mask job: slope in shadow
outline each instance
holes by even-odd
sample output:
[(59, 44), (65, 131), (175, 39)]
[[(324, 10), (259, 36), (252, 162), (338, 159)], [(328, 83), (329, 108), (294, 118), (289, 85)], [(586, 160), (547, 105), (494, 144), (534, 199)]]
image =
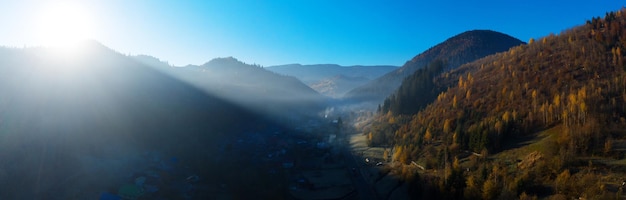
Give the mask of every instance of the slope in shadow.
[(211, 95), (134, 61), (95, 42), (83, 43), (81, 56), (71, 57), (57, 54), (51, 49), (0, 49), (0, 102), (0, 185), (4, 186), (0, 194), (0, 199), (93, 199), (113, 183), (122, 180), (131, 172), (141, 166), (135, 158), (147, 151), (156, 151), (164, 155), (174, 155), (192, 171), (208, 176), (215, 163), (207, 161), (216, 153), (217, 145), (221, 139), (249, 130), (263, 131), (263, 127), (279, 127), (279, 125), (260, 115)]

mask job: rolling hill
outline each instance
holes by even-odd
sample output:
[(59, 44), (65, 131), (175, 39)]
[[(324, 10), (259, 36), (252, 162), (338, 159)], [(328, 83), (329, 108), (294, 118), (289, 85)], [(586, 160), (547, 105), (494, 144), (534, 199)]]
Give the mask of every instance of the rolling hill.
[(145, 56), (138, 56), (133, 58), (150, 66), (198, 88), (208, 93), (238, 104), (248, 109), (261, 113), (274, 115), (283, 118), (293, 118), (302, 115), (306, 115), (313, 116), (324, 109), (327, 105), (328, 98), (320, 94), (295, 78), (290, 76), (281, 75), (267, 70), (259, 66), (251, 65), (242, 62), (232, 57), (214, 59), (200, 66), (191, 65), (183, 67), (173, 67), (166, 64), (153, 57)]
[(397, 90), (404, 79), (419, 69), (424, 67), (435, 60), (440, 60), (445, 62), (444, 69), (454, 69), (461, 65), (495, 53), (505, 51), (513, 47), (524, 43), (517, 39), (502, 33), (488, 30), (474, 30), (462, 33), (450, 38), (443, 42), (421, 53), (408, 61), (401, 67), (348, 92), (344, 98), (355, 103), (368, 103), (374, 106), (380, 104), (384, 99)]
[(266, 67), (266, 69), (277, 73), (296, 77), (303, 82), (322, 94), (335, 98), (340, 98), (348, 91), (353, 89), (365, 83), (370, 80), (377, 78), (398, 68), (395, 66), (343, 66), (332, 64), (303, 65), (297, 64), (290, 64), (288, 65), (283, 65)]
[(319, 81), (309, 84), (311, 88), (325, 95), (335, 98), (339, 98), (343, 96), (346, 92), (363, 84), (371, 80), (364, 77), (350, 77), (342, 75), (338, 75), (333, 77), (323, 79)]

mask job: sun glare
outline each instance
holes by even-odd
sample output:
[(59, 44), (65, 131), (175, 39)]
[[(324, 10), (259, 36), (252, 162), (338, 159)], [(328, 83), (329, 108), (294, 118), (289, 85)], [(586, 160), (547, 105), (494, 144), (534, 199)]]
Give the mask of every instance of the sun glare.
[(41, 14), (39, 21), (39, 29), (37, 34), (39, 34), (42, 45), (57, 48), (66, 48), (75, 46), (79, 42), (88, 39), (92, 39), (93, 30), (93, 22), (88, 13), (78, 5), (70, 4), (54, 4), (45, 7)]

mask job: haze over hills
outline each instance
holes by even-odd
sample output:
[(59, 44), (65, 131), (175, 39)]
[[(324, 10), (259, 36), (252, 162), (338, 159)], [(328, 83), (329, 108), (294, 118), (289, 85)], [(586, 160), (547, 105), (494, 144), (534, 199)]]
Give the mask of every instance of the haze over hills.
[(291, 64), (286, 65), (281, 65), (265, 67), (269, 70), (277, 73), (296, 77), (306, 83), (316, 82), (323, 79), (340, 75), (351, 77), (362, 77), (370, 79), (376, 78), (388, 72), (398, 68), (397, 66), (388, 66), (384, 65), (378, 66), (344, 66), (333, 64), (319, 64), (311, 65)]
[[(466, 1), (407, 1), (392, 3), (377, 1), (265, 1), (261, 4), (242, 1), (121, 1), (64, 1), (32, 0), (24, 1), (3, 1), (0, 7), (0, 135), (0, 200), (65, 200), (69, 199), (130, 200), (237, 200), (241, 199), (300, 200), (388, 200), (427, 199), (510, 200), (626, 199), (626, 62), (626, 8), (617, 1), (580, 2), (508, 1), (478, 2)], [(331, 64), (262, 66), (286, 63), (354, 63), (362, 65), (346, 66)], [(617, 8), (622, 10), (599, 17), (587, 18)]]
[(364, 77), (350, 77), (342, 75), (338, 75), (333, 77), (325, 78), (316, 82), (311, 83), (310, 86), (313, 89), (325, 95), (335, 98), (340, 98), (347, 92), (352, 89), (362, 85), (371, 80)]
[[(326, 134), (333, 133), (325, 129), (326, 124), (318, 120), (318, 116), (327, 106), (327, 99), (295, 78), (274, 73), (257, 66), (248, 65), (233, 58), (216, 58), (200, 66), (173, 67), (150, 56), (125, 56), (94, 41), (87, 41), (69, 49), (53, 48), (0, 48), (0, 171), (1, 199), (96, 199), (101, 194), (129, 194), (123, 188), (137, 189), (136, 185), (123, 185), (134, 179), (150, 177), (148, 182), (158, 190), (147, 193), (130, 193), (148, 198), (166, 196), (174, 199), (189, 195), (190, 191), (176, 189), (190, 184), (189, 177), (198, 176), (201, 180), (192, 180), (194, 186), (199, 185), (193, 192), (193, 199), (213, 199), (220, 195), (248, 199), (253, 196), (268, 199), (283, 196), (285, 187), (279, 184), (286, 175), (266, 173), (270, 170), (277, 170), (270, 164), (280, 161), (260, 159), (280, 147), (282, 159), (293, 159), (295, 152), (284, 141), (295, 141), (298, 132), (295, 128), (309, 127), (304, 132), (317, 131), (303, 138), (315, 137), (317, 132)], [(243, 137), (247, 141), (254, 137), (255, 144), (240, 145)], [(240, 181), (253, 175), (253, 181)], [(277, 134), (290, 133), (277, 139)], [(282, 141), (281, 146), (274, 145), (278, 141)], [(212, 188), (221, 188), (218, 193)]]
[[(0, 129), (0, 185), (4, 185), (0, 199), (47, 199), (96, 198), (104, 189), (124, 180), (127, 174), (145, 168), (148, 164), (139, 162), (141, 153), (156, 151), (163, 155), (171, 155), (185, 162), (189, 169), (205, 177), (218, 176), (220, 166), (214, 165), (214, 157), (219, 152), (217, 148), (225, 138), (235, 137), (245, 132), (251, 131), (263, 133), (281, 126), (271, 115), (254, 111), (189, 84), (105, 47), (95, 42), (87, 42), (76, 48), (81, 50), (68, 54), (57, 49), (41, 48), (13, 49), (0, 47)], [(217, 64), (220, 60), (207, 63), (207, 67)], [(227, 63), (238, 64), (231, 60), (221, 60)], [(204, 190), (196, 195), (209, 195)], [(309, 88), (310, 94), (316, 94)]]
[[(531, 39), (529, 44), (512, 48), (508, 51), (488, 56), (439, 75), (417, 76), (403, 82), (401, 88), (409, 88), (417, 82), (430, 82), (431, 88), (442, 91), (429, 102), (407, 101), (405, 97), (419, 95), (419, 90), (398, 92), (388, 98), (370, 132), (370, 144), (374, 146), (394, 146), (394, 159), (406, 164), (413, 162), (425, 168), (420, 174), (415, 185), (409, 186), (415, 198), (507, 199), (537, 196), (551, 199), (580, 197), (595, 199), (623, 198), (620, 187), (624, 171), (624, 151), (626, 123), (626, 65), (623, 60), (626, 43), (626, 11), (608, 12), (604, 18), (592, 18), (583, 25), (535, 40)], [(398, 112), (414, 104), (424, 104), (424, 108), (413, 113)], [(447, 170), (447, 174), (437, 174), (434, 170)], [(446, 185), (435, 190), (436, 185)], [(429, 70), (437, 66), (430, 65)]]
[(246, 64), (232, 57), (214, 59), (200, 66), (190, 65), (183, 67), (173, 67), (166, 64), (153, 57), (147, 56), (136, 56), (135, 59), (165, 73), (173, 76), (207, 92), (243, 106), (251, 110), (255, 110), (261, 113), (279, 115), (282, 117), (293, 117), (299, 115), (315, 115), (327, 106), (328, 99), (293, 77), (278, 74), (267, 70), (259, 66), (251, 65)]
[(440, 60), (445, 62), (444, 69), (453, 69), (463, 64), (491, 54), (508, 50), (510, 48), (524, 43), (517, 39), (505, 34), (488, 30), (474, 30), (462, 33), (450, 38), (443, 42), (421, 53), (408, 61), (401, 67), (361, 86), (350, 91), (345, 95), (345, 99), (352, 102), (367, 103), (373, 106), (382, 103), (383, 99), (395, 92), (405, 78), (426, 65), (435, 60)]
[(369, 81), (398, 68), (395, 66), (343, 66), (332, 64), (302, 65), (298, 64), (290, 64), (286, 65), (282, 65), (266, 67), (266, 69), (277, 73), (296, 77), (309, 86), (322, 94), (335, 98), (340, 98), (348, 91)]

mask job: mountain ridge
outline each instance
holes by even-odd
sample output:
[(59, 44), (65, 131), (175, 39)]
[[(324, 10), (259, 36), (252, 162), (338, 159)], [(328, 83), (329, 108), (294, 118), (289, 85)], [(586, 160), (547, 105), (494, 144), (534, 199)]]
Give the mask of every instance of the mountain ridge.
[(365, 77), (360, 76), (358, 77), (352, 77), (341, 74), (335, 76), (323, 79), (313, 83), (309, 84), (309, 86), (320, 93), (334, 98), (338, 98), (342, 96), (351, 89), (359, 86), (371, 80)]
[(387, 72), (393, 69), (397, 68), (397, 66), (387, 65), (356, 65), (346, 66), (335, 64), (316, 64), (304, 65), (295, 63), (297, 64), (290, 64), (270, 66), (265, 68), (269, 70), (281, 74), (293, 76), (300, 79), (306, 83), (312, 81), (318, 81), (323, 78), (328, 78), (338, 75), (353, 76), (351, 77), (360, 76), (372, 79), (378, 77), (382, 73)]
[(446, 64), (445, 69), (453, 69), (460, 65), (491, 54), (508, 50), (509, 48), (525, 43), (506, 34), (489, 30), (473, 30), (458, 34), (440, 43), (417, 55), (407, 62), (401, 67), (348, 92), (344, 98), (349, 101), (368, 102), (374, 106), (380, 103), (397, 89), (405, 78), (435, 60), (443, 60)]
[[(141, 62), (153, 63), (155, 68), (180, 79), (203, 90), (208, 93), (215, 94), (221, 97), (245, 106), (246, 108), (258, 111), (264, 113), (284, 113), (314, 115), (325, 107), (328, 102), (327, 98), (317, 92), (294, 77), (283, 75), (267, 70), (259, 65), (250, 65), (231, 57), (215, 58), (202, 65), (190, 65), (183, 67), (173, 67), (156, 63), (152, 58)], [(309, 110), (313, 108), (318, 110)]]
[[(346, 77), (362, 77), (368, 79), (373, 79), (397, 68), (396, 66), (384, 65), (367, 66), (361, 65), (347, 66), (343, 66), (335, 64), (315, 64), (311, 65), (291, 64), (281, 65), (265, 67), (265, 68), (276, 73), (295, 77), (317, 91), (327, 96), (335, 98), (339, 98), (343, 96), (345, 92), (350, 90), (365, 83), (365, 80), (358, 82), (354, 80), (348, 82), (335, 79), (337, 76), (342, 75)], [(323, 84), (329, 85), (323, 88)], [(333, 82), (333, 80), (337, 80), (340, 82)]]

